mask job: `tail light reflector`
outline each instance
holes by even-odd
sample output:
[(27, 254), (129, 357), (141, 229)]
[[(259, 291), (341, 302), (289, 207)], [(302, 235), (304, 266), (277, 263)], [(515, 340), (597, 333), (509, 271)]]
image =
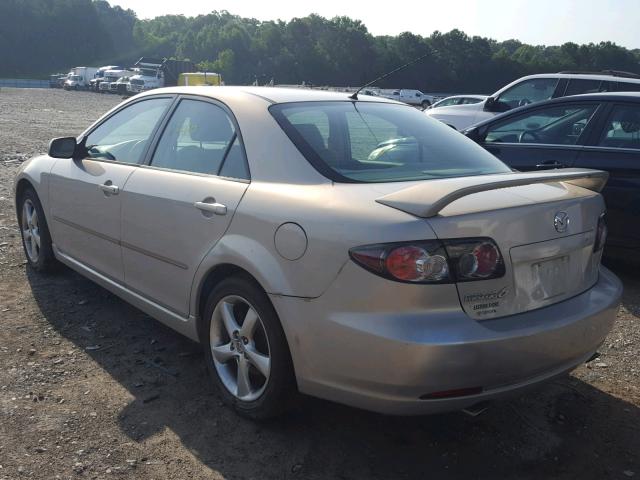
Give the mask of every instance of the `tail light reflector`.
[(600, 215), (597, 226), (596, 234), (596, 238), (594, 244), (594, 253), (598, 252), (603, 249), (606, 242), (608, 231), (606, 224), (605, 217), (604, 213)]

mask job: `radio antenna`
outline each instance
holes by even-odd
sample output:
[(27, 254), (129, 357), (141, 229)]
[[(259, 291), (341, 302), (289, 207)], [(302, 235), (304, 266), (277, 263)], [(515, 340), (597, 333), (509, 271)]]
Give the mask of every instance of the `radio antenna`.
[(355, 92), (348, 97), (354, 100), (358, 100), (358, 93), (365, 88), (370, 86), (375, 83), (403, 69), (417, 62), (430, 55), (432, 53), (429, 52), (411, 61), (400, 66), (389, 72), (382, 75), (368, 83), (362, 86)]

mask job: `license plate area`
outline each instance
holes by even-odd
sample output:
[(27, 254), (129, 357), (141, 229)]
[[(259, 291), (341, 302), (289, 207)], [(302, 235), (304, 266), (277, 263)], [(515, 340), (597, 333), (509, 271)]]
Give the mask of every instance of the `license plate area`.
[(533, 291), (531, 293), (532, 299), (538, 301), (551, 299), (555, 297), (561, 296), (568, 292), (569, 288), (568, 282), (569, 278), (569, 254), (556, 258), (535, 262), (531, 266), (531, 270)]

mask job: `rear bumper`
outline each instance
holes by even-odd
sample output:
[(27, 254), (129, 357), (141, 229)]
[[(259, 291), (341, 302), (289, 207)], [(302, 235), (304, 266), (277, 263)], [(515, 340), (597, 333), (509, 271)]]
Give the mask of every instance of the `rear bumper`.
[[(388, 297), (387, 303), (377, 297), (377, 282), (386, 282), (369, 274), (365, 278), (371, 285), (353, 284), (353, 275), (360, 276), (349, 263), (334, 284), (323, 296), (313, 300), (271, 296), (288, 338), (300, 390), (305, 393), (362, 408), (389, 414), (412, 415), (461, 409), (481, 401), (517, 392), (572, 369), (592, 356), (612, 328), (622, 292), (622, 285), (615, 275), (603, 267), (596, 284), (586, 292), (557, 304), (521, 314), (484, 321), (471, 320), (459, 307), (448, 309), (431, 300), (433, 308), (405, 311), (416, 293), (410, 291), (406, 298)], [(420, 399), (427, 394), (480, 386), (483, 392), (473, 395), (443, 399)], [(371, 291), (370, 311), (354, 311), (355, 301), (345, 304), (355, 288)], [(405, 304), (401, 312), (396, 308), (385, 309), (384, 304)], [(394, 293), (386, 281), (389, 296)], [(451, 305), (450, 298), (441, 302)]]

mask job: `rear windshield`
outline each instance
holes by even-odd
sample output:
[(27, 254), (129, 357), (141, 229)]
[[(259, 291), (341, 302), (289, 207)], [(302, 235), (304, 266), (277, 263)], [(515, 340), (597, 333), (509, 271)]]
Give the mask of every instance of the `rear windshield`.
[(475, 143), (441, 122), (430, 118), (413, 107), (386, 103), (341, 101), (337, 102), (308, 102), (277, 104), (270, 107), (272, 115), (304, 156), (316, 169), (332, 180), (346, 182), (389, 182), (490, 174), (510, 172), (508, 167)]

